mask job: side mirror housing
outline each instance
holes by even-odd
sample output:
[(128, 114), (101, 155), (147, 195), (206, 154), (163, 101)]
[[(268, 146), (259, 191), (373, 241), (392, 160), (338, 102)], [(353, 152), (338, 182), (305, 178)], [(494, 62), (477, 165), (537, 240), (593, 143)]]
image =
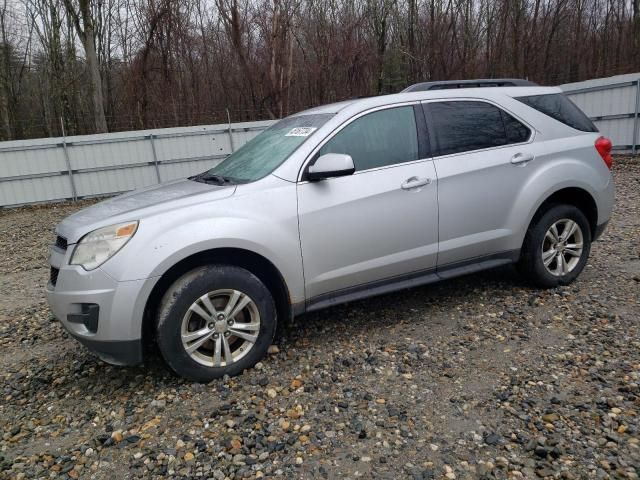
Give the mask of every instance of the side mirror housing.
[(316, 181), (336, 177), (352, 175), (355, 171), (355, 167), (351, 156), (346, 154), (332, 153), (328, 153), (319, 157), (313, 165), (308, 168), (307, 173), (307, 179), (310, 181)]

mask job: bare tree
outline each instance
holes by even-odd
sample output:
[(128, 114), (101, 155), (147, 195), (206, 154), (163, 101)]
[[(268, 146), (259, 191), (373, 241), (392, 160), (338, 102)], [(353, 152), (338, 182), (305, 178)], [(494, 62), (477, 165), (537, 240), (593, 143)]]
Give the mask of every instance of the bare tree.
[(67, 12), (75, 27), (78, 36), (82, 42), (84, 48), (90, 81), (90, 95), (92, 102), (95, 131), (99, 133), (108, 131), (104, 110), (104, 105), (101, 72), (96, 47), (96, 28), (94, 16), (92, 10), (91, 0), (64, 0), (64, 4)]
[[(451, 78), (520, 76), (548, 85), (640, 70), (640, 0), (92, 0), (22, 0), (25, 9), (10, 10), (11, 0), (0, 0), (0, 135), (4, 138), (59, 134), (59, 117), (71, 133), (226, 122), (228, 111), (234, 121), (282, 117), (306, 107), (356, 96), (396, 92), (411, 82)], [(81, 43), (85, 55), (76, 54)], [(19, 35), (14, 33), (16, 24), (20, 25)]]

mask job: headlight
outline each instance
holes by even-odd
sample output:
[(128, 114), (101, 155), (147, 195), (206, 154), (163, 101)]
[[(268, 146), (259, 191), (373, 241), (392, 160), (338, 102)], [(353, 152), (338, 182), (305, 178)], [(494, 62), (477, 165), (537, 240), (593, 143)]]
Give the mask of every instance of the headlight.
[(134, 221), (101, 228), (87, 234), (78, 242), (73, 253), (70, 264), (75, 265), (80, 265), (86, 270), (93, 270), (105, 262), (115, 254), (132, 238), (136, 231), (138, 226), (138, 221)]

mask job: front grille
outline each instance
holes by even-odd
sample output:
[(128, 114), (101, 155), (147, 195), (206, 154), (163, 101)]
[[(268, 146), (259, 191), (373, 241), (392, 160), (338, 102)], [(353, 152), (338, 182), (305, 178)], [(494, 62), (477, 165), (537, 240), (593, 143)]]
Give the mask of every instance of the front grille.
[(67, 241), (64, 237), (58, 236), (56, 238), (55, 246), (60, 249), (66, 251), (68, 246)]
[(59, 273), (59, 269), (54, 267), (51, 267), (50, 272), (50, 283), (54, 286), (56, 286), (57, 281)]

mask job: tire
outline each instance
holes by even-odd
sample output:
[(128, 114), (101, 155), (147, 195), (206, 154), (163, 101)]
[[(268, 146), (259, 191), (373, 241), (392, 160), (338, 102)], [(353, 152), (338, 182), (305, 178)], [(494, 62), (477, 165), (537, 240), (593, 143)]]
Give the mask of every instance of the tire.
[(266, 286), (252, 273), (242, 268), (224, 265), (209, 265), (194, 270), (179, 278), (163, 296), (157, 320), (156, 339), (160, 351), (166, 363), (177, 375), (193, 381), (207, 382), (225, 375), (234, 376), (253, 366), (265, 356), (275, 334), (277, 321), (274, 300)]
[[(536, 285), (545, 288), (551, 288), (561, 285), (567, 285), (574, 281), (586, 265), (590, 251), (591, 243), (591, 232), (589, 223), (583, 212), (573, 205), (561, 204), (552, 205), (534, 218), (525, 237), (518, 267), (523, 276)], [(565, 228), (575, 232), (567, 239), (563, 238), (566, 232)], [(559, 252), (564, 258), (564, 265), (559, 256)], [(573, 226), (570, 222), (574, 222), (577, 228), (573, 230)], [(556, 227), (555, 236), (552, 226)], [(581, 251), (577, 246), (582, 243)], [(545, 267), (545, 261), (549, 262)]]

